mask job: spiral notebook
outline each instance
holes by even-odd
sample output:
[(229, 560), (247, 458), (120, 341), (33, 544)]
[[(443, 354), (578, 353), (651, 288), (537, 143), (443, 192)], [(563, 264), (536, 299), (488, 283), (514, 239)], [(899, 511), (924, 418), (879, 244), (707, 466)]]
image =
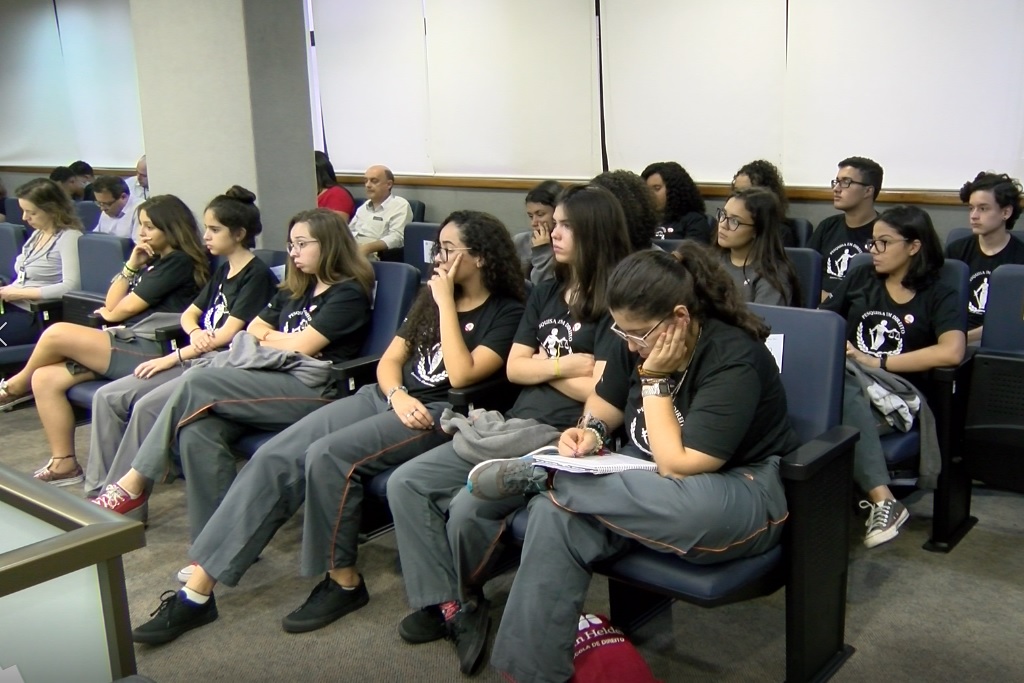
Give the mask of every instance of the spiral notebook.
[(534, 465), (567, 472), (589, 474), (607, 474), (632, 470), (638, 470), (657, 471), (657, 466), (654, 462), (622, 454), (608, 452), (604, 454), (575, 457), (559, 456), (557, 447), (548, 446), (537, 450), (530, 454), (534, 459)]

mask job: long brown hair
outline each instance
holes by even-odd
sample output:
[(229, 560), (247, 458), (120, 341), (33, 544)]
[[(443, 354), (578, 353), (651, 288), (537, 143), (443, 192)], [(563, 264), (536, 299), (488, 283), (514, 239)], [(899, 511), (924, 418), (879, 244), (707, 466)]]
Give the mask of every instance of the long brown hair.
[(185, 253), (194, 264), (193, 275), (197, 287), (203, 287), (209, 278), (209, 264), (204, 247), (200, 242), (198, 227), (194, 214), (182, 200), (176, 196), (167, 194), (154, 196), (140, 204), (136, 210), (138, 216), (145, 211), (149, 220), (155, 227), (163, 232), (170, 246)]
[(318, 279), (329, 286), (351, 278), (358, 282), (368, 296), (372, 295), (375, 280), (373, 268), (365, 256), (361, 254), (357, 244), (341, 215), (333, 210), (319, 208), (300, 212), (291, 218), (288, 226), (289, 240), (291, 229), (298, 223), (307, 223), (311, 237), (319, 242), (320, 256), (315, 274), (308, 274), (297, 269), (290, 255), (286, 263), (286, 275), (280, 287), (288, 291), (292, 299), (301, 298)]
[(74, 203), (65, 191), (56, 183), (46, 178), (35, 178), (16, 188), (15, 193), (16, 197), (30, 202), (53, 219), (54, 227), (56, 231), (68, 229), (83, 230), (83, 225), (75, 210)]

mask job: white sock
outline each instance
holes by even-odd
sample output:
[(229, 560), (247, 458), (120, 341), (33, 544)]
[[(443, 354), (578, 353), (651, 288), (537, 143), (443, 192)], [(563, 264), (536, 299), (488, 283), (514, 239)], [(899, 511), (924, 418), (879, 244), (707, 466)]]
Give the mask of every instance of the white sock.
[(205, 604), (209, 600), (211, 596), (202, 594), (187, 587), (183, 587), (180, 591), (180, 593), (184, 599), (194, 604), (201, 605)]

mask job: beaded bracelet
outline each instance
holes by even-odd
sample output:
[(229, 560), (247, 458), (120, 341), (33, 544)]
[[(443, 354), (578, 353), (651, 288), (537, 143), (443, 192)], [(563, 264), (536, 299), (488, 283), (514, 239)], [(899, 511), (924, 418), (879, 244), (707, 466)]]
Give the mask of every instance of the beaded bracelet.
[(593, 427), (584, 427), (583, 430), (584, 432), (593, 434), (597, 442), (594, 448), (590, 453), (598, 453), (605, 444), (605, 441), (602, 437), (598, 430)]

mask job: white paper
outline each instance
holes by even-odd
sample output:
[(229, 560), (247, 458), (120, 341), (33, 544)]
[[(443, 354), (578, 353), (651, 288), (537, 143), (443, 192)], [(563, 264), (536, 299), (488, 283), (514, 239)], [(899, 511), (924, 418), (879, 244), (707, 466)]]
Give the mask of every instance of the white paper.
[(435, 247), (435, 242), (430, 240), (425, 240), (422, 242), (423, 248), (423, 263), (433, 263), (433, 251)]
[(24, 680), (20, 674), (17, 664), (6, 669), (0, 669), (0, 683), (24, 683)]
[(770, 334), (766, 340), (765, 343), (767, 347), (774, 357), (780, 373), (782, 372), (783, 362), (784, 334), (778, 333), (774, 334)]

